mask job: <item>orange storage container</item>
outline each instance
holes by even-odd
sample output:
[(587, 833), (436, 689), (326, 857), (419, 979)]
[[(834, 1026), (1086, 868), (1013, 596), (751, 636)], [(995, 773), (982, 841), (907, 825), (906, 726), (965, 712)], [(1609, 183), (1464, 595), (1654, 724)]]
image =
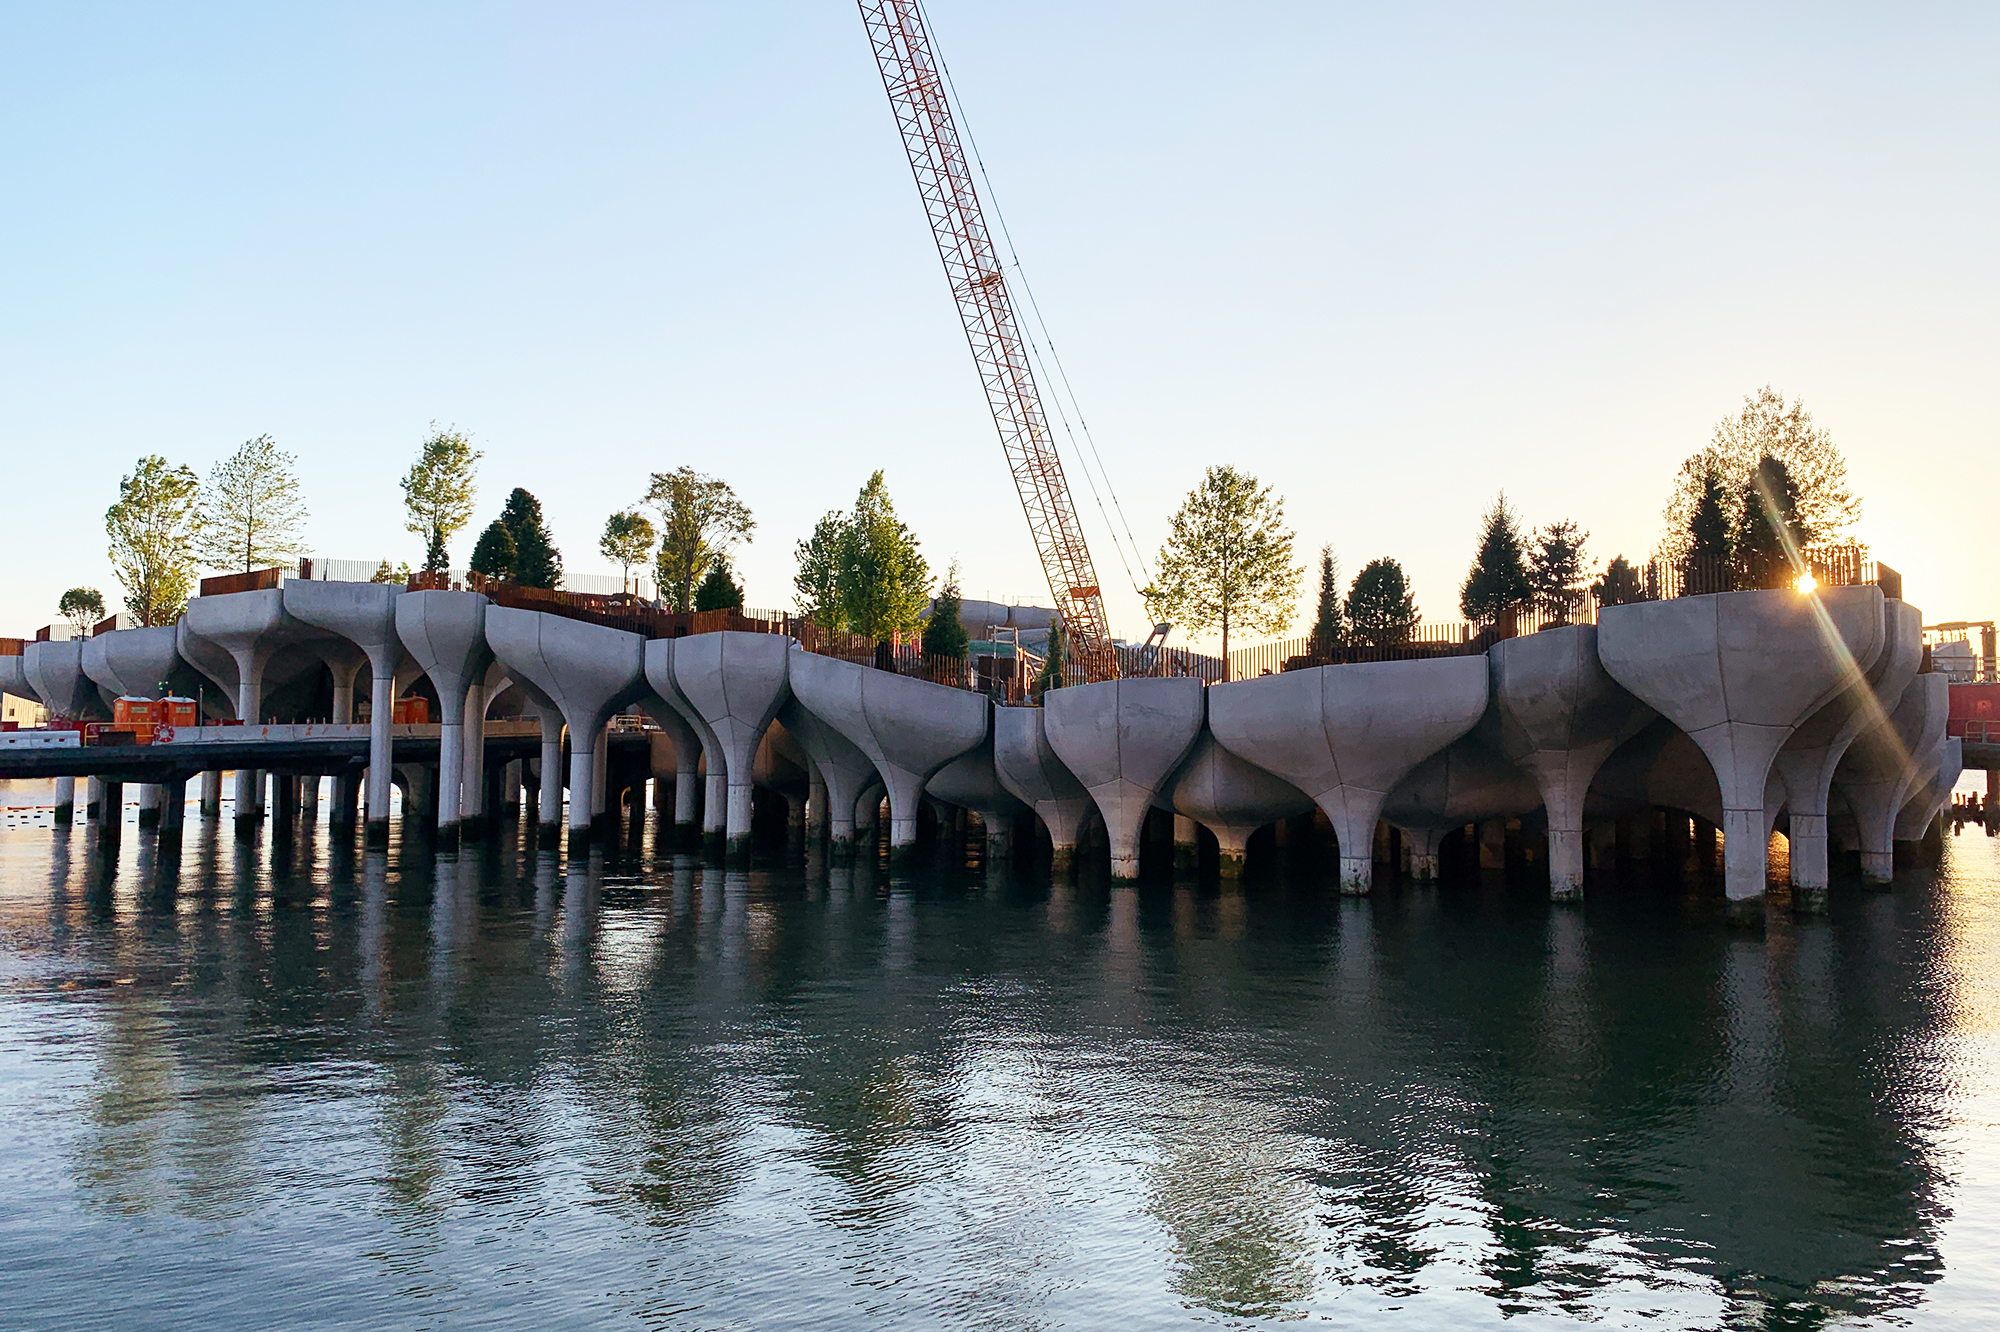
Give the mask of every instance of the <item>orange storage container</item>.
[(392, 723), (397, 724), (428, 724), (428, 702), (423, 697), (399, 699), (392, 705)]

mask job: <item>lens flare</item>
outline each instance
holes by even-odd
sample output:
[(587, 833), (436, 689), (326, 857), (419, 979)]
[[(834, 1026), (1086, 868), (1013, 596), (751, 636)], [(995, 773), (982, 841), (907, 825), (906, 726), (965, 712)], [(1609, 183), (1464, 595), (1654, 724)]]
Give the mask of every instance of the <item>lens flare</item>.
[(1795, 584), (1796, 590), (1802, 594), (1810, 594), (1814, 592), (1818, 585), (1815, 577), (1809, 571), (1800, 575)]

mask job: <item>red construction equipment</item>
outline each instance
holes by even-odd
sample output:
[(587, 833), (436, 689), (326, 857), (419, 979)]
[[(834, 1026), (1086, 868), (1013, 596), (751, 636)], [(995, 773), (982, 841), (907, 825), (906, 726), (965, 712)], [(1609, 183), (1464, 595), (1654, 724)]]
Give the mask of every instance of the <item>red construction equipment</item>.
[(857, 0), (989, 405), (1056, 605), (1063, 615), (1074, 666), (1088, 681), (1116, 678), (1119, 673), (1102, 593), (1047, 421), (1002, 267), (988, 231), (918, 0)]

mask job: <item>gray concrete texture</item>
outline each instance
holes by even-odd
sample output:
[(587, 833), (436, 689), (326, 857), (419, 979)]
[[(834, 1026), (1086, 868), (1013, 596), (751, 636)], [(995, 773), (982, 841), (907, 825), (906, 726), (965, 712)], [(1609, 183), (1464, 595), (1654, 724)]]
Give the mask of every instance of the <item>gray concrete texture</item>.
[(1096, 806), (1089, 792), (1063, 763), (1047, 740), (1044, 709), (1032, 707), (999, 707), (994, 710), (993, 735), (996, 780), (1035, 813), (1051, 838), (1054, 868), (1069, 869), (1079, 837)]
[(1042, 709), (1047, 740), (1057, 756), (1089, 793), (1105, 823), (1110, 842), (1112, 876), (1119, 879), (1136, 879), (1140, 872), (1140, 840), (1145, 819), (1202, 733), (1207, 691), (1198, 680), (1187, 678), (1134, 678), (1075, 686), (1045, 694)]

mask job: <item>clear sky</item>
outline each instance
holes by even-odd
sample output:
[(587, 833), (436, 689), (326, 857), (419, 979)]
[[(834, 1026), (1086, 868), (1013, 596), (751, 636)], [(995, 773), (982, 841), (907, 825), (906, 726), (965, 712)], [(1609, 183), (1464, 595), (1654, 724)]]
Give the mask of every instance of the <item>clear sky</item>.
[[(1330, 540), (1350, 574), (1378, 554), (1403, 561), (1427, 618), (1452, 619), (1480, 513), (1503, 485), (1529, 521), (1579, 520), (1594, 560), (1650, 550), (1677, 464), (1761, 384), (1801, 398), (1846, 452), (1868, 541), (1931, 619), (1999, 616), (1996, 366), (2000, 366), (2000, 5), (1412, 5), (930, 0), (930, 12), (1012, 231), (1131, 522), (1149, 556), (1204, 465), (1228, 460), (1282, 492), (1304, 556)], [(595, 551), (604, 516), (642, 493), (648, 472), (688, 464), (731, 480), (760, 523), (739, 563), (752, 605), (789, 604), (793, 544), (879, 467), (936, 568), (959, 557), (968, 593), (1047, 599), (853, 4), (847, 0), (697, 4), (10, 5), (0, 10), (0, 439), (7, 525), (0, 633), (33, 633), (68, 585), (96, 584), (116, 603), (100, 518), (141, 452), (207, 469), (244, 439), (267, 432), (300, 457), (313, 548), (323, 557), (420, 560), (395, 486), (432, 420), (470, 430), (485, 453), (477, 533), (515, 484), (538, 494), (573, 571), (616, 572)], [(1111, 603), (1120, 633), (1144, 632), (1129, 585)], [(1124, 578), (1095, 519), (1090, 530), (1107, 590)]]

